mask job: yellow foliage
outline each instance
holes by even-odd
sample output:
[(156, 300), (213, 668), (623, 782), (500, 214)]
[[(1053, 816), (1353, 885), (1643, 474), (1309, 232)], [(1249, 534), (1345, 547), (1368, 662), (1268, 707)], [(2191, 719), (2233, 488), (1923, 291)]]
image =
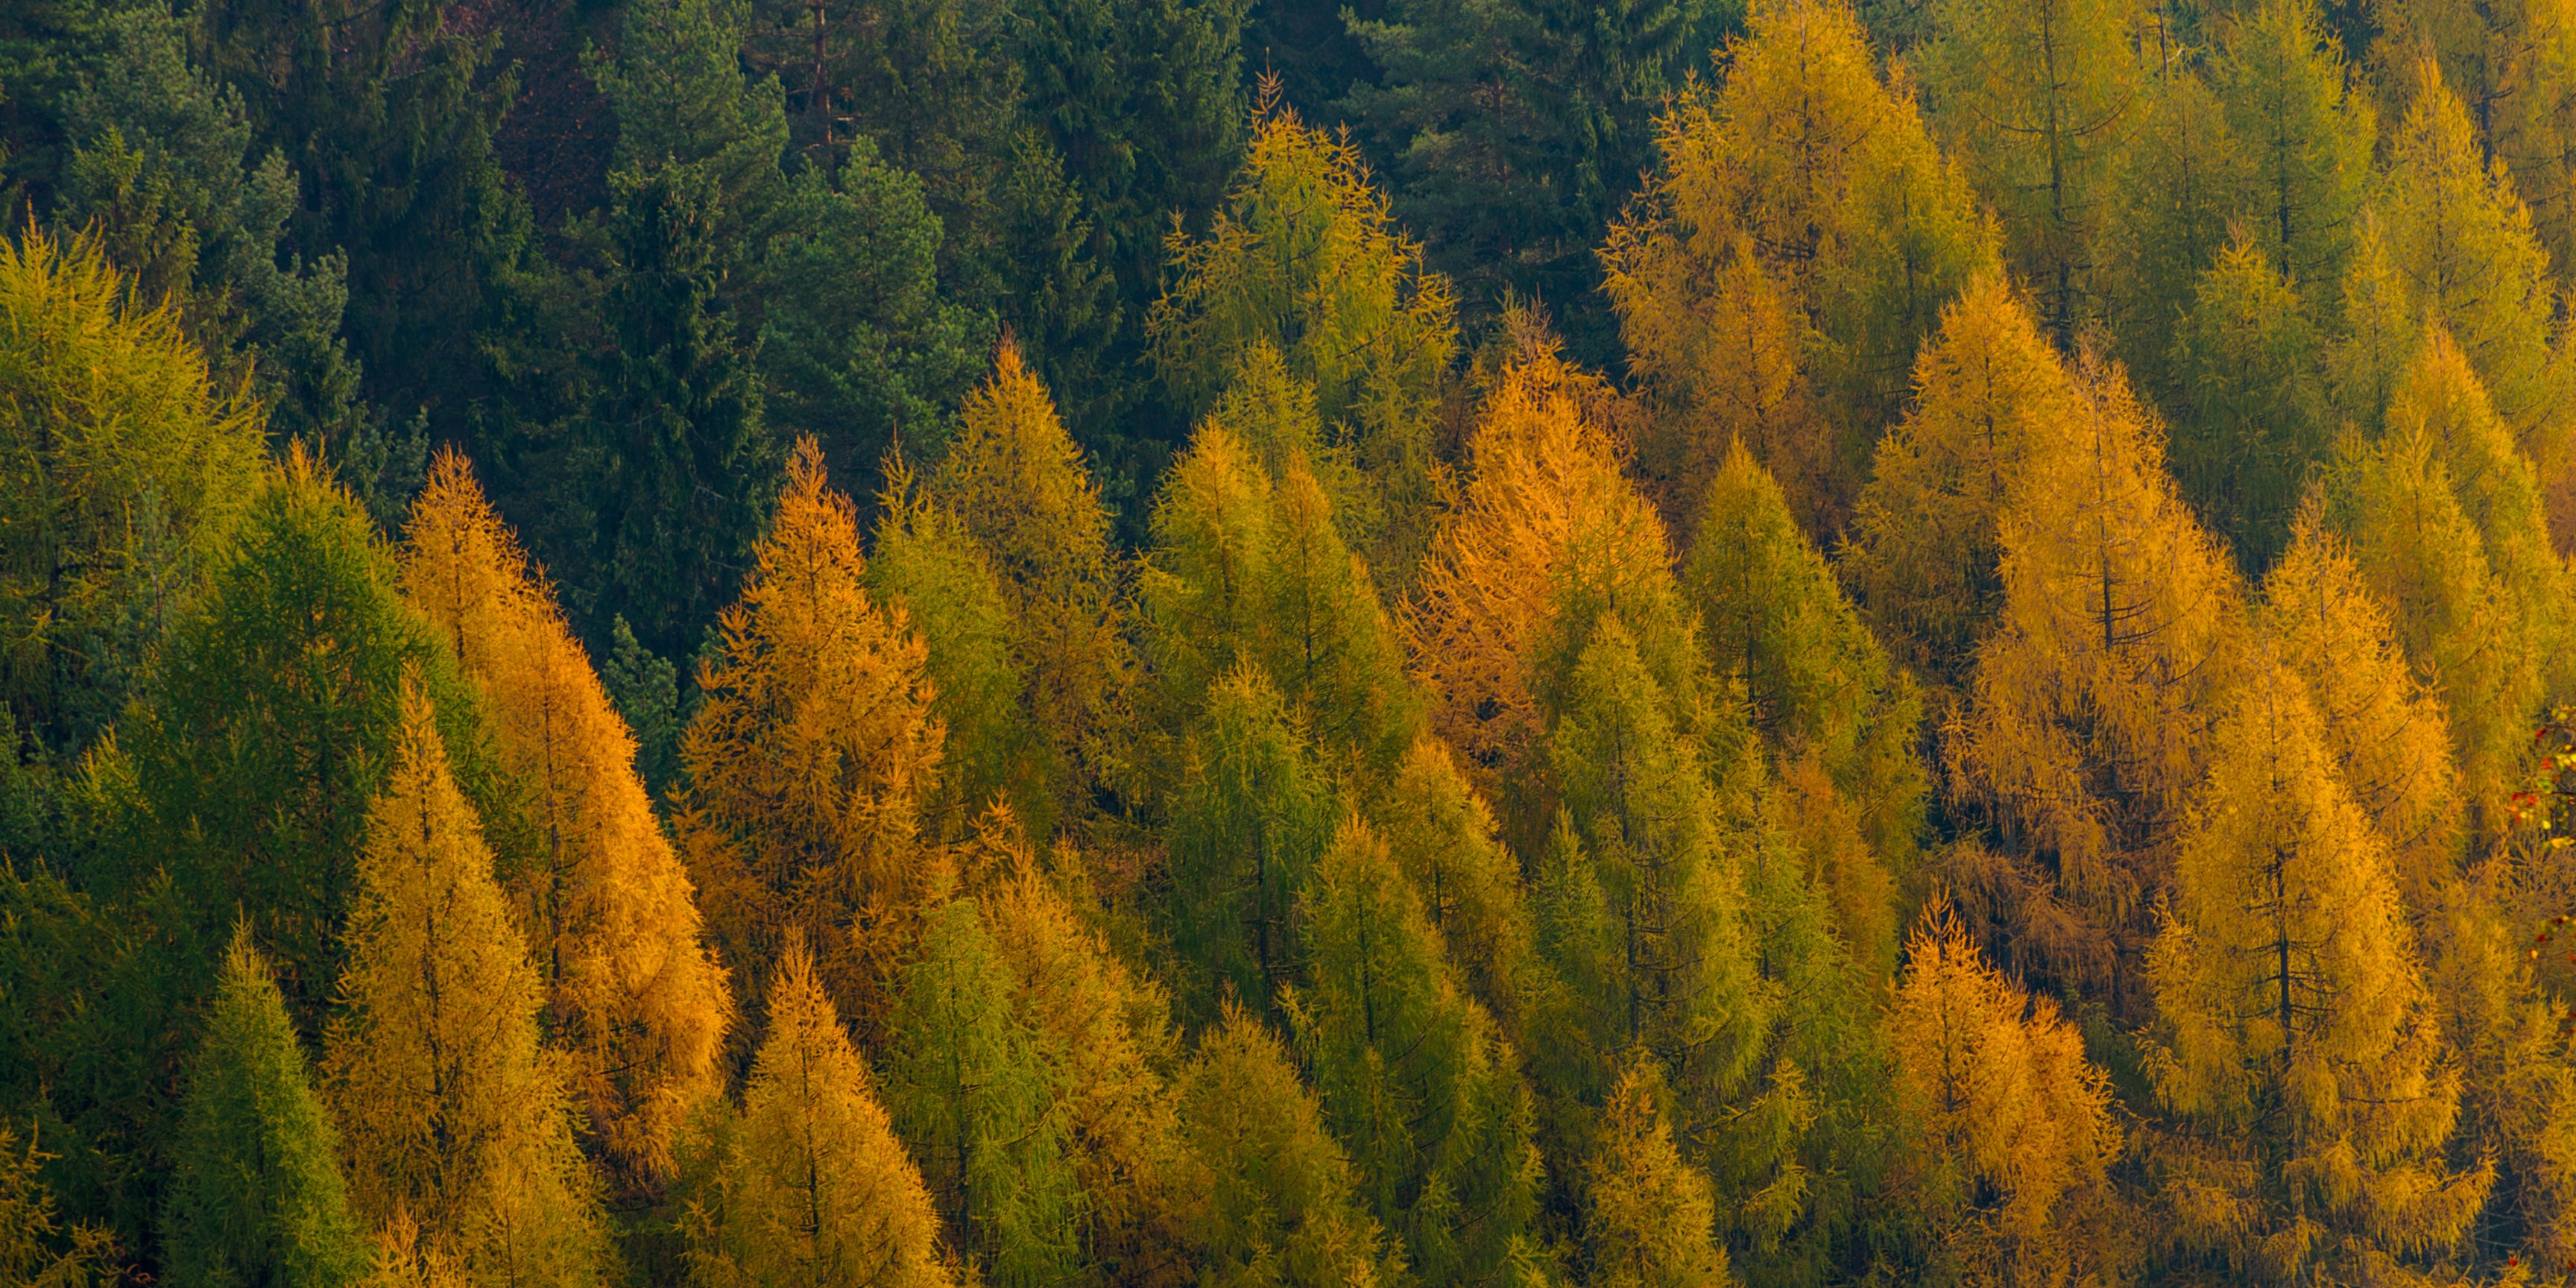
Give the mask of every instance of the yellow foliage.
[(855, 514), (847, 498), (827, 489), (819, 448), (802, 442), (740, 600), (723, 614), (718, 654), (701, 665), (702, 704), (685, 732), (681, 756), (689, 774), (677, 828), (726, 959), (764, 981), (792, 926), (823, 947), (816, 967), (845, 1015), (864, 1032), (882, 1015), (882, 967), (903, 942), (905, 920), (942, 879), (935, 856), (917, 835), (917, 808), (937, 784), (944, 733), (931, 712), (925, 650), (900, 611), (884, 612), (866, 594)]
[(567, 1049), (590, 1124), (617, 1158), (644, 1178), (668, 1177), (673, 1134), (694, 1106), (719, 1088), (717, 1059), (733, 1007), (724, 976), (703, 945), (694, 889), (655, 816), (635, 767), (635, 743), (546, 587), (481, 493), (463, 457), (442, 452), (406, 526), (403, 573), (407, 595), (452, 643), (463, 669), (489, 698), (499, 759), (522, 786), (526, 825), (542, 844), (542, 866), (517, 875), (513, 899), (548, 994), (554, 1035)]
[(1906, 965), (1888, 1021), (1901, 1105), (1924, 1166), (1925, 1195), (1944, 1247), (1964, 1281), (1973, 1284), (2072, 1283), (2101, 1273), (2100, 1255), (2106, 1234), (2083, 1219), (2108, 1197), (2107, 1169), (2124, 1146), (2107, 1077), (2087, 1061), (2081, 1036), (2047, 999), (2034, 999), (1988, 964), (1955, 918), (1943, 911), (1918, 926), (1908, 944)]
[(2390, 851), (2395, 877), (2412, 910), (2431, 908), (2434, 893), (2454, 875), (2462, 850), (2462, 802), (2441, 699), (2413, 673), (2392, 627), (2388, 608), (2368, 586), (2347, 545), (2310, 509), (2295, 523), (2291, 545), (2264, 577), (2259, 621), (2282, 661), (2303, 679), (2322, 719), (2318, 730), (2336, 759), (2339, 774)]
[(1709, 1178), (1683, 1159), (1672, 1141), (1661, 1068), (1650, 1054), (1632, 1050), (1603, 1110), (1600, 1145), (1587, 1171), (1587, 1238), (1592, 1260), (1591, 1288), (1721, 1288), (1734, 1283), (1725, 1252), (1714, 1239), (1715, 1202)]
[(493, 871), (474, 813), (453, 782), (427, 699), (408, 681), (394, 760), (369, 819), (340, 993), (345, 1009), (330, 1029), (324, 1086), (349, 1157), (350, 1191), (357, 1208), (375, 1222), (417, 1221), (421, 1245), (478, 1285), (604, 1283), (607, 1252), (587, 1167), (576, 1147), (564, 1062), (538, 1042), (544, 995)]
[[(1431, 705), (1433, 729), (1459, 754), (1477, 790), (1517, 811), (1507, 830), (1518, 841), (1543, 837), (1548, 816), (1538, 744), (1544, 727), (1543, 699), (1589, 636), (1592, 618), (1616, 612), (1653, 651), (1660, 679), (1696, 670), (1696, 648), (1670, 567), (1671, 553), (1663, 523), (1622, 472), (1622, 451), (1593, 410), (1605, 397), (1599, 378), (1570, 366), (1551, 346), (1541, 344), (1505, 370), (1486, 402), (1471, 446), (1476, 471), (1459, 510), (1438, 535), (1403, 626)], [(1507, 796), (1499, 790), (1509, 782), (1524, 789)]]
[(961, 1278), (937, 1247), (938, 1218), (920, 1174), (895, 1135), (865, 1062), (859, 1057), (822, 987), (801, 936), (790, 933), (768, 993), (768, 1027), (746, 1086), (741, 1122), (719, 1146), (714, 1199), (693, 1211), (691, 1262), (708, 1288), (766, 1288), (771, 1285), (870, 1285), (874, 1288), (950, 1288)]
[(1999, 273), (1977, 277), (1943, 312), (1941, 330), (1916, 361), (1914, 409), (1879, 442), (1872, 479), (1858, 501), (1842, 570), (1898, 657), (1930, 675), (1956, 678), (1966, 671), (1974, 645), (2001, 604), (1999, 521), (2031, 463), (2062, 427), (2079, 423), (2084, 404), (2064, 363), (2040, 334), (2026, 304)]
[(2264, 1281), (2305, 1282), (2314, 1274), (2343, 1279), (2379, 1258), (2441, 1253), (2463, 1237), (2493, 1181), (2488, 1164), (2454, 1171), (2444, 1151), (2456, 1123), (2461, 1087), (2441, 1036), (2383, 843), (2341, 782), (2304, 684), (2287, 668), (2265, 664), (2245, 685), (2216, 731), (2210, 769), (2179, 845), (2172, 903), (2148, 964), (2166, 1039), (2148, 1052), (2158, 1097), (2182, 1122), (2188, 1145), (2169, 1164), (2215, 1223), (2186, 1208), (2182, 1240), (2216, 1250)]
[(1658, 125), (1659, 164), (1635, 213), (1611, 228), (1604, 254), (1606, 281), (1633, 367), (1667, 406), (1646, 462), (1676, 486), (1680, 505), (1690, 507), (1730, 438), (1740, 438), (1781, 481), (1811, 534), (1841, 530), (1873, 442), (1904, 392), (1905, 375), (1942, 302), (1976, 269), (1994, 264), (1992, 237), (1976, 213), (1963, 175), (1934, 148), (1906, 84), (1882, 80), (1859, 19), (1844, 0), (1765, 0), (1750, 7), (1747, 32), (1722, 52), (1727, 74), (1716, 88), (1684, 96)]
[[(2170, 834), (2206, 767), (2207, 728), (2241, 651), (2243, 591), (2231, 560), (2194, 521), (2162, 467), (2160, 433), (2116, 369), (2084, 368), (2073, 418), (2051, 424), (2001, 522), (2003, 603), (1995, 632), (1980, 646), (1968, 706), (1945, 737), (1953, 795), (1986, 813), (2007, 836), (2048, 858), (2059, 895), (2083, 912), (2100, 945), (2033, 945), (2071, 976), (2118, 987), (2128, 972), (2094, 981), (2105, 947), (2116, 964), (2135, 956), (2148, 929), (2147, 913), (2170, 868)], [(2116, 1006), (2137, 1000), (2115, 991)]]

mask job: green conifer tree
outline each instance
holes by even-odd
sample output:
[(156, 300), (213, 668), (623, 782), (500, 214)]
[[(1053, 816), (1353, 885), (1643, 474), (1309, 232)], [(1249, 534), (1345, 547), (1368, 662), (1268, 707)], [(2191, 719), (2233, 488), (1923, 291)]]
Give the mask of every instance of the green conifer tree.
[(2253, 571), (2266, 567), (2287, 543), (2292, 516), (2311, 476), (2328, 451), (2321, 345), (2300, 293), (2256, 244), (2238, 241), (2199, 277), (2193, 304), (2173, 332), (2171, 359), (2180, 424), (2171, 444), (2174, 473), (2204, 524), (2231, 544), (2241, 565)]
[(334, 1288), (358, 1283), (370, 1267), (370, 1248), (351, 1212), (338, 1158), (339, 1139), (310, 1081), (303, 1051), (265, 961), (251, 944), (246, 924), (234, 936), (190, 1076), (166, 1203), (159, 1222), (164, 1278), (181, 1286), (272, 1283), (300, 1288)]
[(1279, 987), (1293, 978), (1293, 902), (1331, 834), (1334, 794), (1274, 687), (1260, 670), (1248, 667), (1229, 671), (1212, 687), (1205, 714), (1183, 748), (1181, 774), (1170, 807), (1170, 928), (1176, 950), (1198, 984), (1186, 1001), (1203, 1023), (1215, 1018), (1221, 997), (1229, 995), (1260, 1011), (1272, 1005)]
[(1351, 1154), (1379, 1224), (1402, 1235), (1414, 1274), (1431, 1284), (1492, 1282), (1504, 1274), (1530, 1231), (1540, 1180), (1530, 1101), (1519, 1080), (1516, 1058), (1481, 1005), (1466, 995), (1411, 884), (1373, 828), (1351, 817), (1322, 854), (1300, 897), (1299, 933), (1310, 984), (1291, 992), (1285, 1007), (1330, 1123)]
[(950, 1245), (970, 1254), (984, 1281), (1009, 1288), (1032, 1288), (1059, 1283), (1080, 1273), (1083, 1196), (1074, 1168), (1058, 1068), (1043, 1059), (1036, 1035), (1016, 1011), (1013, 976), (983, 924), (977, 900), (960, 897), (928, 914), (920, 954), (906, 969), (889, 1022), (889, 1046), (883, 1061), (886, 1099), (898, 1132), (909, 1142), (943, 1218)]

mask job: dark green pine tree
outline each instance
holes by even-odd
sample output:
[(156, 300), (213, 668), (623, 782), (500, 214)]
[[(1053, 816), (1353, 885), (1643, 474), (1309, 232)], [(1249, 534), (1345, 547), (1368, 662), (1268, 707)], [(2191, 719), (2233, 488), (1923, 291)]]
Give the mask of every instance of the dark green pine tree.
[(59, 104), (69, 158), (56, 179), (58, 225), (93, 229), (110, 256), (147, 299), (173, 298), (224, 385), (248, 378), (265, 406), (272, 439), (301, 438), (325, 453), (385, 527), (398, 521), (402, 503), (421, 481), (423, 439), (394, 443), (359, 397), (359, 371), (339, 336), (347, 287), (340, 256), (296, 254), (287, 232), (299, 201), (299, 184), (282, 151), (256, 143), (241, 97), (189, 60), (186, 25), (165, 10), (148, 6), (110, 11), (96, 31), (96, 62)]
[(1536, 300), (1557, 314), (1571, 352), (1588, 363), (1604, 364), (1615, 356), (1615, 322), (1598, 291), (1594, 252), (1654, 156), (1654, 118), (1741, 21), (1741, 8), (1711, 0), (1510, 0), (1463, 4), (1450, 0), (1390, 0), (1376, 21), (1348, 9), (1351, 34), (1368, 56), (1368, 73), (1339, 104), (1372, 159), (1388, 172), (1396, 216), (1424, 240), (1433, 266), (1458, 281), (1460, 302), (1471, 318), (1491, 317), (1510, 299)]
[(761, 393), (749, 354), (737, 343), (731, 314), (718, 293), (718, 182), (703, 165), (676, 164), (612, 175), (614, 266), (602, 320), (612, 346), (599, 362), (596, 400), (583, 427), (590, 520), (589, 577), (566, 584), (587, 586), (594, 622), (622, 614), (641, 643), (663, 657), (682, 656), (739, 584), (779, 475), (782, 454), (763, 420)]
[(350, 1210), (337, 1160), (338, 1136), (309, 1080), (305, 1057), (266, 962), (252, 946), (246, 924), (235, 933), (195, 1059), (179, 1127), (169, 1193), (160, 1224), (163, 1278), (180, 1287), (265, 1284), (288, 1288), (325, 1288), (358, 1282), (370, 1270), (372, 1249)]
[(656, 800), (677, 781), (679, 740), (682, 724), (677, 666), (643, 647), (622, 615), (611, 619), (609, 656), (601, 667), (601, 679), (614, 707), (636, 737), (638, 773)]
[(494, 137), (517, 92), (514, 71), (498, 61), (496, 37), (455, 20), (439, 0), (248, 0), (195, 8), (196, 39), (211, 74), (240, 93), (262, 144), (284, 149), (302, 194), (287, 249), (313, 262), (330, 253), (345, 256), (347, 295), (344, 334), (364, 373), (364, 393), (399, 424), (425, 411), (432, 436), (509, 447), (501, 432), (554, 408), (559, 374), (555, 306), (566, 286), (537, 251), (531, 212), (499, 164)]

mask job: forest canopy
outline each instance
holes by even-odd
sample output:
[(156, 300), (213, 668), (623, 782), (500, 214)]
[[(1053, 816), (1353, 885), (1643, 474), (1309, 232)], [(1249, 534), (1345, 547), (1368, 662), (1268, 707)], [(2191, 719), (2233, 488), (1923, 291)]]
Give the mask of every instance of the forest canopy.
[(27, 0), (0, 10), (0, 1288), (2147, 1288), (2538, 1288), (2576, 1268), (2576, 4), (2512, 0)]

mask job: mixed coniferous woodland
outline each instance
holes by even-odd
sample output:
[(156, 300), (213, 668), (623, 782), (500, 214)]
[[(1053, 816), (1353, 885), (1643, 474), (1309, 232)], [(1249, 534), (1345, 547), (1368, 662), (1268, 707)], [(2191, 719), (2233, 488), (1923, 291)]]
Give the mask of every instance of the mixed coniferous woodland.
[(2576, 3), (2564, 0), (678, 0), (18, 0), (0, 14), (0, 1285), (256, 1288), (1679, 1288), (2566, 1285), (2576, 1269), (2576, 425)]

